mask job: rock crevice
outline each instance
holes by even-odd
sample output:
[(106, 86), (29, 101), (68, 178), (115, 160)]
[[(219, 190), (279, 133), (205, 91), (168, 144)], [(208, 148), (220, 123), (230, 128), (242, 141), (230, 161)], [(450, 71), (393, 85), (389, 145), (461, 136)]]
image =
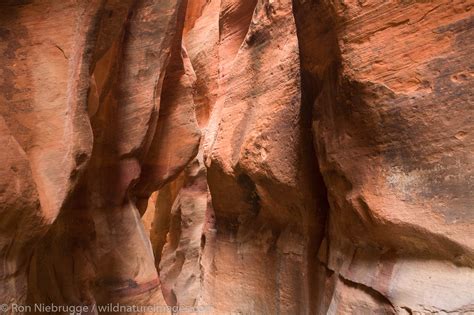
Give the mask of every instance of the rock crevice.
[(0, 157), (0, 303), (18, 303), (158, 305), (205, 307), (210, 314), (392, 314), (473, 312), (474, 246), (472, 212), (474, 183), (473, 164), (473, 42), (472, 5), (463, 0), (434, 2), (425, 1), (235, 0), (101, 0), (81, 1), (5, 1), (0, 6), (0, 143), (5, 148)]

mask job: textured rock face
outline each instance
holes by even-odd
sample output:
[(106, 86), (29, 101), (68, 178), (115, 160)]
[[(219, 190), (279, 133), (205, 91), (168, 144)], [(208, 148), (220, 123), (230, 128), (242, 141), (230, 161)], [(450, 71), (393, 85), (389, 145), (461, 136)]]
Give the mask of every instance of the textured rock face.
[[(4, 119), (5, 140), (12, 148), (11, 154), (23, 156), (23, 162), (15, 162), (6, 154), (5, 161), (12, 172), (19, 175), (17, 188), (7, 188), (5, 215), (16, 219), (13, 227), (3, 229), (5, 242), (2, 252), (11, 257), (5, 259), (2, 277), (13, 284), (2, 287), (4, 301), (53, 302), (59, 304), (87, 304), (111, 302), (135, 302), (160, 299), (161, 293), (151, 245), (142, 225), (137, 207), (150, 189), (175, 176), (195, 154), (200, 138), (196, 120), (189, 119), (190, 104), (176, 108), (176, 102), (193, 102), (185, 94), (192, 81), (186, 62), (182, 62), (180, 44), (174, 39), (181, 37), (187, 2), (121, 1), (89, 2), (79, 5), (75, 2), (42, 1), (14, 2), (2, 5), (2, 36), (7, 39), (1, 43), (6, 59), (2, 60), (3, 72), (9, 75), (2, 83), (2, 115)], [(171, 142), (169, 132), (163, 131), (163, 125), (171, 125), (178, 136), (184, 134), (184, 141), (174, 143), (172, 159), (164, 150), (159, 155), (151, 144)], [(183, 87), (178, 98), (169, 91), (162, 91), (162, 87), (174, 83)], [(149, 168), (151, 163), (162, 166), (161, 173)], [(23, 210), (13, 202), (24, 197)], [(19, 197), (14, 196), (29, 188), (33, 190)], [(163, 114), (157, 118), (161, 104)], [(27, 287), (24, 279), (27, 272), (28, 279)], [(31, 246), (41, 236), (41, 241)]]
[[(317, 147), (319, 164), (326, 184), (331, 208), (327, 225), (326, 240), (320, 249), (320, 260), (330, 274), (320, 279), (325, 298), (321, 305), (323, 311), (343, 312), (362, 303), (348, 297), (347, 290), (364, 289), (368, 307), (375, 296), (383, 297), (383, 302), (395, 312), (426, 311), (464, 312), (473, 309), (473, 234), (472, 153), (473, 145), (472, 58), (466, 51), (472, 50), (472, 7), (463, 1), (450, 3), (395, 3), (371, 1), (332, 6), (329, 2), (299, 4), (298, 16), (302, 55), (302, 66), (307, 76), (305, 89), (314, 89), (313, 135)], [(319, 21), (309, 19), (309, 11), (323, 16)], [(338, 302), (333, 299), (340, 296), (344, 297)]]
[(388, 314), (474, 312), (474, 194), (473, 152), (474, 147), (473, 48), (472, 4), (465, 1), (384, 1), (276, 0), (70, 1), (35, 1), (0, 2), (0, 142), (4, 148), (0, 156), (0, 303), (46, 303), (77, 305), (116, 303), (135, 305), (204, 306), (209, 314)]

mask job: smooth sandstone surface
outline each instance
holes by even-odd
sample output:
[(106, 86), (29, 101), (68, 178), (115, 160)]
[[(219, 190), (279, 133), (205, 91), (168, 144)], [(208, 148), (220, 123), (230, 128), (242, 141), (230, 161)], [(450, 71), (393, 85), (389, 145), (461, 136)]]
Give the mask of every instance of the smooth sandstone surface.
[(65, 0), (9, 0), (0, 2), (0, 225), (0, 304), (51, 303), (61, 305), (121, 304), (196, 307), (180, 314), (279, 314), (474, 314), (474, 68), (474, 22), (472, 1), (292, 0)]

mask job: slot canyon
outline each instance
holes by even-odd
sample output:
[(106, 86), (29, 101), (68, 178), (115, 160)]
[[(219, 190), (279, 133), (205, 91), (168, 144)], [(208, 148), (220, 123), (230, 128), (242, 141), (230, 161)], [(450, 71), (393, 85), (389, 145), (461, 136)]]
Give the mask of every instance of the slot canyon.
[[(231, 315), (314, 314), (474, 314), (474, 1), (467, 0), (0, 0), (0, 221), (0, 314), (53, 314), (65, 311), (41, 311), (29, 305), (89, 306), (82, 314), (227, 314)], [(95, 306), (107, 305), (168, 306), (166, 310), (115, 311)]]

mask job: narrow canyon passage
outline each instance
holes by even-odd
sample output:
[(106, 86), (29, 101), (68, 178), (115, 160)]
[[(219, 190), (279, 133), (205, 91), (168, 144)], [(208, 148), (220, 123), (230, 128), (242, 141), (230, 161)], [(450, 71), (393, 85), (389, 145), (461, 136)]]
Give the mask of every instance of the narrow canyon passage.
[[(17, 307), (48, 304), (89, 307), (87, 314), (133, 313), (138, 314), (468, 314), (474, 311), (474, 178), (473, 25), (472, 4), (468, 1), (296, 0), (8, 0), (0, 2), (0, 142), (4, 148), (0, 156), (0, 313), (66, 313)], [(174, 310), (140, 308), (130, 311), (96, 308), (111, 303), (124, 306), (171, 306)]]

